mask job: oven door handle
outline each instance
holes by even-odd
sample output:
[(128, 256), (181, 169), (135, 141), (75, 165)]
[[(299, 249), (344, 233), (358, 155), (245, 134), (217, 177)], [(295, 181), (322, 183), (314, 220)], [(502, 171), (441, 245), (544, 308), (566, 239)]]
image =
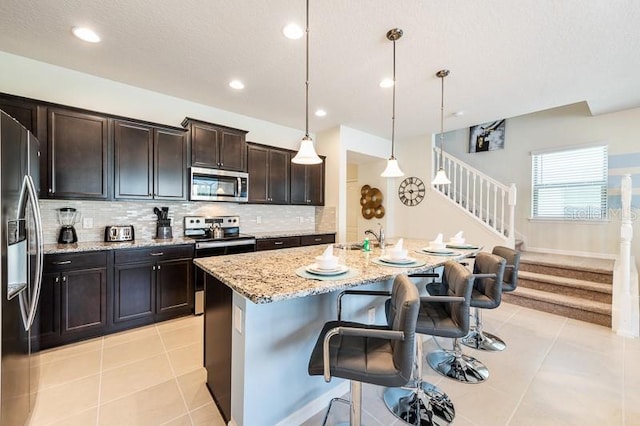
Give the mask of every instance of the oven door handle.
[(196, 250), (200, 249), (215, 248), (225, 247), (240, 246), (249, 246), (257, 244), (255, 239), (247, 239), (249, 240), (225, 241), (221, 241), (217, 242), (213, 241), (207, 242), (202, 242), (196, 243)]

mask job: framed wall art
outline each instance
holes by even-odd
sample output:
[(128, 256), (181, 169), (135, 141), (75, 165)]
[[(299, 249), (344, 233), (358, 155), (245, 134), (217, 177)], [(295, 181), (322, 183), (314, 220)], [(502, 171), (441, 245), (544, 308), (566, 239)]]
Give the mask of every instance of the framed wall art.
[(486, 123), (470, 127), (469, 153), (488, 151), (502, 149), (504, 149), (505, 137), (505, 119)]

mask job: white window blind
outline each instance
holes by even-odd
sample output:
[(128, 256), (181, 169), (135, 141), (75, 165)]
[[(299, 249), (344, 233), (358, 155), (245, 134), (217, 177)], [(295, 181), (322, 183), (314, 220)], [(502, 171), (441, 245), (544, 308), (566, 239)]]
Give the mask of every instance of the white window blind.
[(607, 146), (593, 146), (589, 147), (542, 153), (534, 153), (532, 157), (532, 179), (533, 185), (532, 198), (532, 218), (541, 218), (575, 219), (580, 220), (605, 219), (607, 215), (607, 183), (608, 169)]

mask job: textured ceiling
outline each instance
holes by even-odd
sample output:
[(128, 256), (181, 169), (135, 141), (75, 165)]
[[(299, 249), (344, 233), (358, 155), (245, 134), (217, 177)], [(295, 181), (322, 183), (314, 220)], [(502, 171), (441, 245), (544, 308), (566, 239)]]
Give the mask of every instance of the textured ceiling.
[[(392, 45), (385, 37), (387, 30), (399, 26), (405, 34), (397, 43), (397, 94), (396, 131), (399, 138), (439, 131), (440, 83), (434, 73), (448, 67), (452, 72), (445, 82), (446, 131), (586, 100), (594, 115), (640, 106), (640, 2), (636, 0), (394, 0), (312, 0), (310, 8), (311, 77), (310, 110), (321, 107), (329, 112), (323, 119), (311, 116), (311, 131), (316, 132), (342, 124), (389, 139), (391, 127), (391, 90), (379, 88), (379, 80), (392, 74)], [(293, 41), (282, 37), (281, 28), (291, 21), (304, 24), (305, 0), (109, 0), (1, 0), (0, 5), (0, 50), (296, 128), (304, 128), (304, 39)], [(71, 37), (71, 26), (89, 25), (102, 36), (104, 42), (93, 46)], [(247, 88), (240, 93), (226, 86), (232, 77), (243, 80)], [(466, 111), (463, 117), (451, 117), (452, 111)]]

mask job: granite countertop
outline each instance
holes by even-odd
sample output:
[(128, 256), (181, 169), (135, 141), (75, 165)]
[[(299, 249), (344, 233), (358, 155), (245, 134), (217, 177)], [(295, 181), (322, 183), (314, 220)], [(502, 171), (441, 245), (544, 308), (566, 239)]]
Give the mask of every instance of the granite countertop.
[(371, 252), (363, 252), (359, 250), (334, 250), (334, 254), (340, 256), (340, 263), (359, 270), (359, 274), (352, 278), (329, 280), (319, 280), (302, 278), (296, 274), (296, 268), (314, 263), (314, 257), (323, 253), (327, 245), (320, 245), (224, 256), (219, 256), (195, 259), (194, 263), (244, 297), (257, 304), (268, 303), (325, 293), (365, 284), (393, 279), (397, 274), (425, 272), (450, 260), (461, 259), (479, 251), (479, 249), (467, 250), (454, 250), (455, 254), (447, 256), (430, 255), (415, 251), (430, 244), (427, 240), (404, 239), (404, 247), (408, 249), (410, 257), (427, 262), (424, 266), (409, 268), (381, 266), (371, 261), (383, 253), (377, 247)]
[(190, 238), (180, 237), (175, 237), (171, 239), (144, 239), (125, 242), (104, 242), (100, 241), (86, 242), (82, 242), (70, 244), (44, 244), (44, 254), (72, 253), (77, 252), (85, 252), (107, 250), (150, 247), (158, 246), (175, 245), (194, 244), (194, 240)]
[(328, 234), (335, 234), (335, 231), (314, 231), (306, 230), (298, 231), (292, 230), (294, 231), (284, 231), (262, 232), (252, 233), (257, 239), (276, 238), (281, 238), (295, 236), (323, 235)]

